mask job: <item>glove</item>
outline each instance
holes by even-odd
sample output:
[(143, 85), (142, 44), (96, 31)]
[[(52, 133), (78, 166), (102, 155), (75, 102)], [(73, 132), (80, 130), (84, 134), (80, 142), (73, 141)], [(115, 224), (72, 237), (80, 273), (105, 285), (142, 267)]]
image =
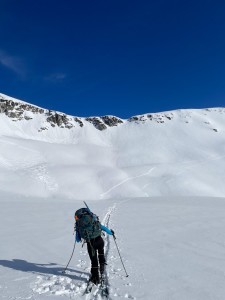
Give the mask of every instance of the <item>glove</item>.
[(116, 234), (114, 232), (111, 228), (110, 231), (111, 231), (113, 236)]

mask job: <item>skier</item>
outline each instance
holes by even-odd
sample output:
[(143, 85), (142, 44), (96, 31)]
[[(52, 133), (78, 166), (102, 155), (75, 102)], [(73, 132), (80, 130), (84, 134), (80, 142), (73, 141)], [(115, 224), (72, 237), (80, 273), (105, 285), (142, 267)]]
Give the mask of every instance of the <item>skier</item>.
[(89, 208), (81, 208), (75, 212), (75, 216), (76, 238), (76, 242), (81, 242), (82, 239), (87, 242), (87, 248), (88, 252), (91, 262), (91, 274), (90, 281), (97, 285), (100, 283), (99, 272), (100, 268), (100, 274), (102, 278), (104, 272), (104, 268), (106, 263), (104, 253), (104, 241), (101, 236), (102, 231), (103, 231), (110, 235), (114, 235), (114, 231), (107, 228), (100, 223), (97, 216), (91, 212)]

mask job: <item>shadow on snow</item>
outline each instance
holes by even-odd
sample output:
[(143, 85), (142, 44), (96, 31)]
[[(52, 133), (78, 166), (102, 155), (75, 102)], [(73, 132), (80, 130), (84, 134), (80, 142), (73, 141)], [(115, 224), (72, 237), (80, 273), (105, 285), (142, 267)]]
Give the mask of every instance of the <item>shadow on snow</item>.
[[(0, 260), (0, 264), (1, 266), (16, 270), (25, 272), (36, 273), (40, 275), (46, 274), (50, 275), (63, 276), (76, 280), (86, 281), (86, 279), (77, 275), (65, 274), (61, 272), (65, 269), (63, 267), (59, 267), (56, 263), (43, 264), (39, 264), (28, 262), (24, 260), (18, 259), (15, 259), (11, 260)], [(87, 275), (88, 273), (76, 270), (71, 269), (67, 269), (67, 271), (72, 272), (79, 273), (80, 275), (83, 274)]]

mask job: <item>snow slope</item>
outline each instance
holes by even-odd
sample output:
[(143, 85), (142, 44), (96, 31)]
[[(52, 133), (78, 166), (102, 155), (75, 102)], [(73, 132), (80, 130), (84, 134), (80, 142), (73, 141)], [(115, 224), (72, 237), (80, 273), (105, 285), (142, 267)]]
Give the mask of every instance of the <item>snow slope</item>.
[[(156, 197), (152, 198), (129, 198), (122, 200), (89, 201), (89, 205), (100, 217), (104, 224), (110, 213), (109, 227), (115, 229), (117, 240), (129, 277), (126, 278), (112, 237), (106, 239), (107, 272), (110, 289), (110, 299), (138, 299), (207, 300), (211, 299), (218, 300), (224, 299), (225, 289), (225, 270), (224, 249), (225, 245), (224, 218), (225, 202), (223, 198), (189, 197), (185, 198)], [(28, 201), (23, 198), (6, 195), (1, 196), (0, 227), (1, 244), (0, 275), (0, 291), (1, 299), (61, 300), (74, 299), (102, 299), (98, 294), (83, 296), (86, 280), (90, 271), (90, 263), (86, 250), (86, 246), (76, 245), (74, 257), (65, 276), (61, 274), (71, 255), (73, 246), (73, 216), (74, 210), (82, 205), (81, 201), (42, 200), (33, 198)]]
[(71, 117), (59, 112), (52, 112), (0, 94), (0, 295), (2, 300), (93, 299), (101, 299), (98, 290), (87, 296), (82, 296), (90, 270), (90, 263), (85, 247), (77, 245), (67, 275), (61, 273), (69, 259), (74, 245), (73, 226), (75, 210), (83, 206), (82, 200), (86, 200), (93, 211), (99, 215), (102, 222), (115, 230), (118, 244), (130, 277), (126, 278), (112, 237), (105, 237), (106, 255), (108, 263), (107, 273), (110, 290), (110, 299), (199, 300), (224, 300), (225, 259), (224, 261), (225, 237), (224, 229), (225, 195), (225, 109), (221, 108), (194, 110), (181, 110), (136, 116), (124, 121), (112, 116), (85, 118)]
[[(196, 110), (180, 110), (155, 114), (148, 114), (121, 121), (113, 116), (117, 122), (111, 127), (98, 118), (98, 125), (83, 118), (79, 118), (79, 123), (71, 117), (54, 113), (51, 113), (51, 121), (48, 122), (47, 110), (31, 106), (28, 104), (21, 107), (15, 118), (16, 109), (0, 114), (0, 191), (12, 191), (12, 182), (15, 187), (13, 191), (25, 196), (52, 197), (59, 195), (65, 198), (88, 199), (104, 199), (126, 197), (138, 197), (161, 196), (169, 195), (174, 196), (181, 195), (223, 197), (225, 193), (225, 187), (223, 183), (225, 179), (225, 109), (221, 108)], [(29, 112), (29, 119), (25, 118)]]

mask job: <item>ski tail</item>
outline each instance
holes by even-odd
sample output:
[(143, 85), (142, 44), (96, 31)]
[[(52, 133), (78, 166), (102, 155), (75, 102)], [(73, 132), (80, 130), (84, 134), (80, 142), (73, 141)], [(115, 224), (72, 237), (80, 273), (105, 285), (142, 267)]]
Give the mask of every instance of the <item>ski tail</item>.
[(86, 207), (91, 214), (91, 211), (86, 202), (84, 201), (83, 201)]
[(101, 276), (100, 280), (100, 284), (99, 289), (100, 289), (101, 297), (107, 299), (109, 298), (109, 290), (108, 285), (104, 277), (105, 276)]

